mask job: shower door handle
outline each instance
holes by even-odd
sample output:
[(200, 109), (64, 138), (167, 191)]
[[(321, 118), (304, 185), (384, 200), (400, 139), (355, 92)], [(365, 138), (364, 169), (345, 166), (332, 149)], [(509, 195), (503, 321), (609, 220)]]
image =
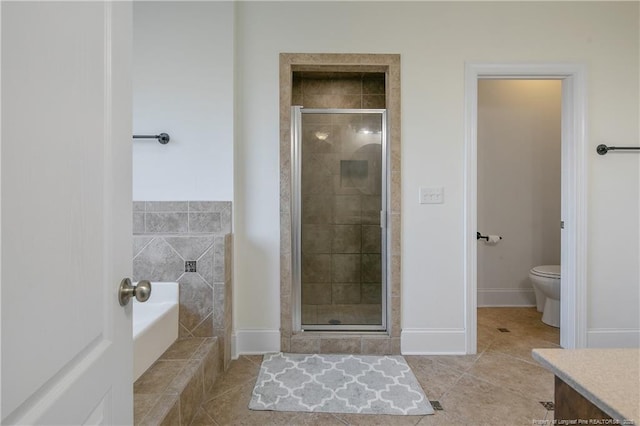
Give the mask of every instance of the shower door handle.
[(381, 210), (380, 213), (380, 227), (384, 229), (385, 228), (387, 227), (387, 217), (386, 212), (385, 210)]
[(121, 306), (126, 306), (132, 297), (135, 297), (138, 302), (145, 302), (149, 299), (152, 290), (151, 283), (147, 280), (142, 280), (137, 283), (139, 285), (133, 286), (129, 278), (124, 278), (120, 284), (118, 294), (118, 299)]

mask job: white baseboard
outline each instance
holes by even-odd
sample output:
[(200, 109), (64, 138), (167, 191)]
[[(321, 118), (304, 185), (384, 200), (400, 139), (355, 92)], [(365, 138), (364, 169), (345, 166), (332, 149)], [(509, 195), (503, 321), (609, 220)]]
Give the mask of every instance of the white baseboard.
[(533, 289), (506, 289), (491, 288), (487, 289), (478, 289), (477, 300), (477, 307), (527, 307), (536, 306), (535, 294)]
[(465, 329), (403, 329), (401, 335), (401, 354), (406, 355), (458, 355), (466, 353), (465, 345), (466, 337)]
[(591, 329), (587, 331), (587, 348), (640, 348), (640, 329)]
[(242, 355), (261, 354), (280, 351), (280, 334), (279, 330), (256, 330), (247, 329), (243, 330), (235, 330), (235, 337), (232, 344), (232, 352), (235, 357)]

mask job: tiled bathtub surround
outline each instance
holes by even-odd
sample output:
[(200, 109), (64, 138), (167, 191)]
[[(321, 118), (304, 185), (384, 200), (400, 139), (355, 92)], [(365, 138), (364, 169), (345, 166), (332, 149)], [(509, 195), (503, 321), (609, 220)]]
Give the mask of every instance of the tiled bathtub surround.
[(225, 234), (231, 232), (231, 202), (207, 201), (133, 201), (133, 234), (181, 234), (185, 233), (194, 234), (204, 233)]
[(174, 426), (191, 424), (208, 392), (216, 381), (221, 370), (218, 338), (187, 338), (178, 340), (134, 383), (134, 425), (170, 425)]
[[(231, 216), (231, 202), (197, 201), (139, 201), (133, 203), (134, 241), (133, 280), (146, 279), (152, 281), (177, 281), (180, 286), (180, 296), (179, 337), (219, 337), (225, 368), (230, 360), (231, 323), (232, 251)], [(184, 272), (192, 270), (192, 265), (185, 265), (186, 261), (195, 263), (195, 272)]]

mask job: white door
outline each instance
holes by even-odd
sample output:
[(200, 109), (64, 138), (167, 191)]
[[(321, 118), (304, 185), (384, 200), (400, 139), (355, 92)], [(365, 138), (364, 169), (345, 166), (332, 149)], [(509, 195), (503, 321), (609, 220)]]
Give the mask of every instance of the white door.
[(122, 278), (131, 275), (131, 99), (130, 76), (131, 35), (131, 4), (127, 2), (1, 2), (1, 96), (1, 260), (1, 418), (3, 424), (131, 424), (133, 419), (132, 377), (131, 306), (120, 307), (115, 293)]

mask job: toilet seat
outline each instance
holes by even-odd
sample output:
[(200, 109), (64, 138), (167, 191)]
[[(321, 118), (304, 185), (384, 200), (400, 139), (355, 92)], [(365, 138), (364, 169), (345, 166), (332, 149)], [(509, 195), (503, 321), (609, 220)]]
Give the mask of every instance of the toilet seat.
[(537, 276), (547, 278), (560, 279), (560, 265), (542, 265), (533, 267), (530, 271), (531, 274)]

